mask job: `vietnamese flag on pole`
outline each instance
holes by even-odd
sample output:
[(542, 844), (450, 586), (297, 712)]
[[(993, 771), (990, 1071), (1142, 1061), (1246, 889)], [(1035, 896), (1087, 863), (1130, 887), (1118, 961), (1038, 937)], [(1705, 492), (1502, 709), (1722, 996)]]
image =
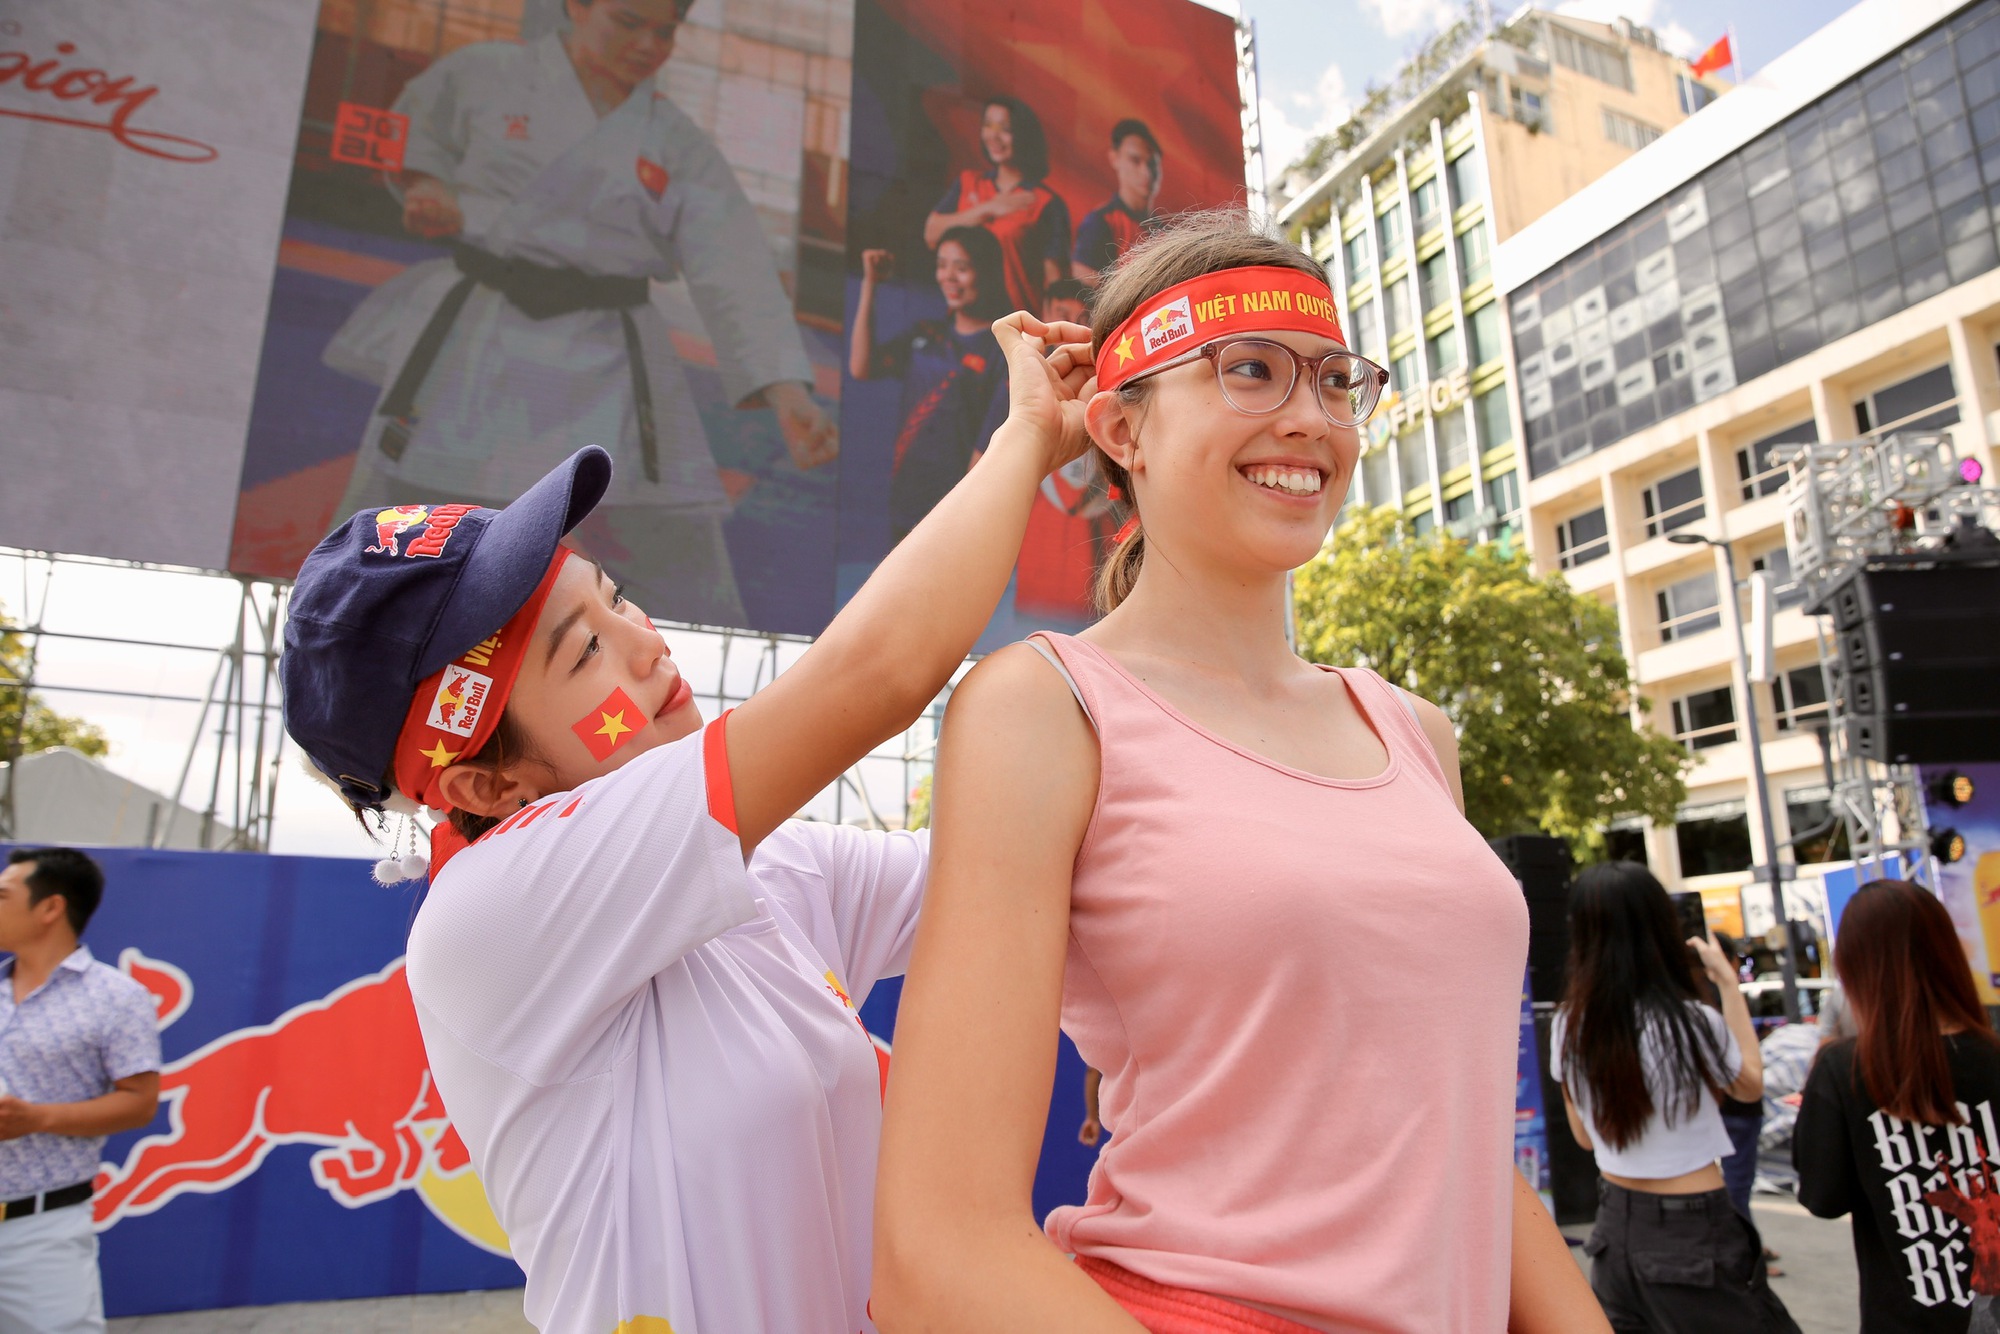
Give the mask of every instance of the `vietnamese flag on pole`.
[(1735, 64), (1729, 36), (1725, 35), (1704, 52), (1699, 58), (1692, 63), (1690, 71), (1696, 78)]

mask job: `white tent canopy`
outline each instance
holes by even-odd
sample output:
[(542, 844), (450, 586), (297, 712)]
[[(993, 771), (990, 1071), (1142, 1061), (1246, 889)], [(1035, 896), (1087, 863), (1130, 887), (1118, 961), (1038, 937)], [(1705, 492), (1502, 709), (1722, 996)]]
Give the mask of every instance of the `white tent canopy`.
[(11, 777), (13, 787), (14, 841), (25, 845), (158, 846), (175, 849), (226, 848), (238, 845), (239, 831), (217, 820), (203, 840), (204, 815), (110, 770), (71, 747), (55, 747), (20, 759), (15, 767), (0, 762), (0, 791)]

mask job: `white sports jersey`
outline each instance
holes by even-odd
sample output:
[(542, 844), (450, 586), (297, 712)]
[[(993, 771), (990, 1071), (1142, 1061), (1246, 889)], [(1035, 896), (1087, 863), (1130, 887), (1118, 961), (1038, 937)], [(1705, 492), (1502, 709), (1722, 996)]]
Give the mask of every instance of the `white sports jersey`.
[(438, 876), (411, 932), (407, 971), (435, 1081), (526, 1276), (525, 1314), (541, 1330), (565, 1334), (851, 1334), (874, 1329), (866, 1314), (881, 1091), (877, 1052), (853, 1011), (879, 978), (905, 969), (926, 872), (928, 837), (791, 821), (764, 841), (746, 869), (737, 836), (719, 725), (655, 750), (576, 790), (537, 802), (456, 856)]

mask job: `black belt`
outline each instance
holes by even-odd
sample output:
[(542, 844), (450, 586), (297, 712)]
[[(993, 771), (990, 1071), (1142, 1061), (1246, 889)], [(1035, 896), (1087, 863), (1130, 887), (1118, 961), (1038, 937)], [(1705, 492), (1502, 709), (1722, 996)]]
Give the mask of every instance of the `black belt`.
[(1600, 1199), (1608, 1203), (1621, 1196), (1628, 1207), (1639, 1206), (1651, 1208), (1659, 1212), (1705, 1212), (1717, 1207), (1719, 1201), (1722, 1206), (1732, 1208), (1725, 1191), (1717, 1190), (1685, 1194), (1662, 1195), (1631, 1190), (1600, 1179)]
[(540, 265), (520, 258), (503, 258), (462, 242), (453, 244), (453, 259), (463, 278), (449, 290), (424, 327), (376, 413), (388, 419), (377, 440), (383, 453), (393, 460), (402, 458), (417, 425), (416, 399), (470, 293), (477, 285), (493, 288), (529, 318), (539, 321), (584, 310), (616, 310), (620, 317), (631, 378), (643, 468), (648, 481), (660, 480), (653, 406), (639, 333), (629, 311), (649, 301), (649, 280), (588, 274), (580, 270)]
[(8, 1221), (42, 1212), (47, 1212), (85, 1202), (93, 1196), (93, 1183), (86, 1181), (41, 1194), (7, 1201), (0, 1208), (0, 1221)]

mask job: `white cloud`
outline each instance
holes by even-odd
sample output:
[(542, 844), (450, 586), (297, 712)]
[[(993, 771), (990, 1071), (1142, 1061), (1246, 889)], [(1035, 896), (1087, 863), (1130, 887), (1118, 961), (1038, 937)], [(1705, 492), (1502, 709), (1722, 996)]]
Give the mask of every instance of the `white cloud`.
[(1714, 38), (1704, 41), (1698, 40), (1685, 25), (1674, 19), (1660, 0), (1565, 0), (1556, 6), (1557, 13), (1610, 25), (1623, 16), (1638, 25), (1654, 29), (1663, 48), (1688, 59), (1698, 55)]
[(1464, 7), (1456, 0), (1362, 0), (1362, 8), (1388, 36), (1399, 37), (1415, 33), (1429, 34), (1461, 16)]
[(1352, 106), (1346, 92), (1344, 73), (1337, 64), (1329, 64), (1321, 73), (1311, 92), (1262, 97), (1259, 108), (1267, 172), (1274, 178), (1302, 155), (1311, 140), (1338, 127), (1352, 115)]

